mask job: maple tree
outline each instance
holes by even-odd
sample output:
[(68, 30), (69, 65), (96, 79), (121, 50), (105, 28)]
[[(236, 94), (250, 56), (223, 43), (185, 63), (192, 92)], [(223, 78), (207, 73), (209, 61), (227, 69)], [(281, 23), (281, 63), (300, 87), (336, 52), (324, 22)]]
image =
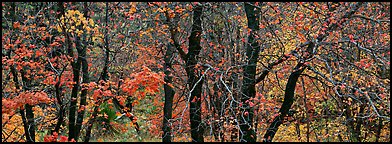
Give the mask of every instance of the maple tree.
[(180, 2), (2, 2), (2, 142), (32, 142), (41, 141), (50, 142), (129, 141), (185, 141), (196, 142), (213, 141), (226, 142), (237, 141), (241, 142), (270, 141), (327, 142), (331, 141), (366, 142), (390, 141), (390, 4), (385, 2)]

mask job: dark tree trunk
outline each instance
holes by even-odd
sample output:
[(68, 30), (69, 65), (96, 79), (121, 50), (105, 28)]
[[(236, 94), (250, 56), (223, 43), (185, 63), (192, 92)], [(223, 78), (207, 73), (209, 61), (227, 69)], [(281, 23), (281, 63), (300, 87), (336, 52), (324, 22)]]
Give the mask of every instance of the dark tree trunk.
[(166, 52), (164, 58), (164, 71), (165, 75), (164, 82), (165, 80), (164, 88), (165, 94), (164, 113), (163, 122), (163, 126), (162, 131), (163, 129), (162, 141), (165, 142), (171, 142), (172, 137), (171, 134), (171, 129), (169, 121), (172, 117), (172, 113), (173, 107), (172, 109), (174, 94), (175, 96), (175, 90), (174, 92), (173, 88), (168, 85), (172, 83), (171, 68), (172, 70), (172, 61), (174, 58), (175, 48), (179, 48), (179, 44), (176, 42), (175, 31), (176, 33), (175, 28), (167, 11), (166, 11), (165, 15), (166, 17), (166, 21), (169, 26), (171, 37), (173, 43), (171, 43), (167, 44), (167, 47)]
[[(86, 52), (87, 48), (86, 34), (83, 34), (82, 44), (83, 42), (82, 48), (78, 54), (80, 55), (78, 56), (81, 60), (82, 68), (82, 77), (83, 79), (82, 84), (83, 84), (87, 85), (90, 81), (89, 78), (88, 69), (88, 65)], [(76, 138), (77, 140), (80, 134), (82, 123), (84, 117), (85, 111), (84, 107), (87, 105), (86, 94), (87, 96), (87, 89), (83, 89), (81, 90), (80, 103), (80, 108), (79, 106), (80, 112), (78, 109), (78, 113), (76, 125)], [(84, 15), (87, 19), (88, 13), (87, 2), (84, 2)]]
[(105, 81), (109, 79), (108, 71), (109, 59), (109, 55), (110, 57), (109, 52), (110, 54), (109, 48), (108, 35), (109, 37), (108, 30), (108, 2), (106, 2), (106, 6), (105, 10), (106, 14), (105, 19), (105, 23), (106, 29), (105, 27), (106, 32), (105, 37), (105, 61), (103, 71), (101, 76), (101, 80), (102, 79)]
[[(55, 92), (56, 98), (58, 102), (60, 107), (59, 108), (58, 120), (55, 127), (51, 132), (53, 135), (53, 131), (54, 132), (58, 133), (60, 129), (60, 127), (62, 124), (64, 120), (64, 115), (65, 111), (64, 106), (62, 102), (60, 87), (60, 81), (57, 81), (55, 85)], [(59, 76), (59, 79), (61, 79), (61, 73)]]
[(69, 139), (70, 141), (73, 137), (76, 141), (75, 137), (76, 137), (75, 121), (76, 111), (77, 96), (79, 87), (79, 79), (80, 65), (80, 61), (78, 58), (77, 62), (73, 62), (72, 66), (73, 68), (73, 77), (74, 75), (73, 82), (75, 83), (73, 86), (71, 94), (71, 101), (69, 111)]
[[(76, 61), (77, 62), (72, 62), (71, 64), (73, 71), (73, 81), (74, 83), (72, 88), (70, 104), (69, 113), (69, 135), (68, 139), (70, 140), (73, 139), (76, 141), (77, 141), (76, 137), (78, 132), (77, 131), (75, 123), (76, 123), (75, 119), (76, 115), (76, 108), (77, 100), (79, 89), (80, 70), (81, 66), (81, 58), (79, 55)], [(80, 46), (79, 42), (80, 42), (78, 37), (76, 37), (76, 46), (79, 52), (80, 52), (79, 49), (81, 49), (77, 46)], [(73, 55), (69, 55), (72, 57), (73, 57)], [(70, 44), (72, 43), (67, 43)]]
[(381, 132), (383, 125), (382, 120), (379, 116), (378, 121), (379, 123), (377, 128), (376, 135), (376, 142), (379, 142), (379, 140)]
[(190, 116), (191, 132), (192, 142), (203, 142), (204, 140), (203, 135), (204, 131), (204, 127), (202, 126), (201, 115), (201, 99), (203, 79), (199, 79), (202, 78), (198, 76), (197, 71), (198, 71), (195, 67), (197, 63), (197, 57), (200, 52), (201, 48), (200, 43), (202, 30), (201, 23), (201, 17), (204, 6), (198, 5), (194, 7), (193, 19), (192, 30), (191, 34), (189, 38), (189, 51), (186, 57), (186, 70), (188, 77), (188, 83), (191, 91), (190, 94)]
[[(31, 108), (35, 107), (33, 105), (25, 104), (26, 116), (28, 128), (28, 132), (30, 137), (30, 140), (33, 142), (35, 142), (35, 127), (34, 116), (33, 109)], [(23, 88), (26, 92), (27, 91), (30, 89), (31, 82), (31, 79), (30, 79), (26, 77), (27, 73), (22, 68), (21, 73), (21, 75), (23, 84)]]
[[(35, 142), (35, 124), (34, 120), (33, 105), (25, 104), (25, 108), (27, 124), (28, 128), (28, 131), (30, 138), (31, 141)], [(28, 91), (30, 89), (31, 83), (31, 79), (27, 78), (27, 73), (22, 68), (21, 72), (21, 76), (23, 85), (23, 89), (24, 91)]]
[[(60, 81), (57, 81), (55, 85), (55, 93), (57, 101), (58, 102), (60, 107), (59, 108), (58, 120), (55, 126), (54, 130), (51, 131), (51, 134), (53, 134), (53, 132), (57, 132), (58, 133), (62, 124), (64, 120), (65, 108), (63, 107), (65, 107), (62, 102), (61, 92), (60, 87)], [(58, 2), (57, 5), (58, 11), (57, 9), (58, 14), (56, 15), (59, 20), (63, 14), (64, 16), (64, 6), (62, 2)], [(59, 79), (61, 79), (62, 73), (64, 70), (58, 75)], [(55, 55), (51, 55), (52, 57), (57, 56)]]
[(255, 97), (255, 86), (256, 78), (255, 80), (256, 70), (256, 65), (260, 48), (259, 44), (256, 42), (255, 37), (256, 33), (259, 29), (259, 9), (255, 9), (255, 7), (250, 4), (245, 2), (245, 10), (248, 21), (248, 27), (252, 30), (248, 37), (248, 41), (246, 51), (247, 60), (248, 64), (244, 66), (244, 76), (243, 83), (241, 91), (242, 92), (241, 101), (243, 105), (243, 110), (240, 115), (246, 119), (241, 119), (240, 126), (242, 133), (240, 131), (240, 142), (256, 142), (256, 134), (254, 130), (253, 123), (253, 117), (254, 113), (252, 108), (249, 105), (248, 100)]
[[(69, 141), (73, 139), (75, 139), (75, 141), (77, 141), (75, 138), (75, 131), (76, 133), (75, 124), (76, 106), (78, 90), (79, 86), (78, 87), (79, 81), (80, 64), (80, 60), (79, 57), (76, 61), (72, 62), (71, 63), (72, 68), (73, 72), (73, 82), (74, 82), (71, 94), (70, 104), (69, 111), (69, 123), (68, 127), (69, 131), (68, 138)], [(70, 38), (70, 34), (69, 34), (65, 31), (63, 31), (64, 34), (66, 38), (67, 51), (68, 55), (72, 58), (74, 57), (74, 55), (72, 47), (72, 43)]]
[(288, 112), (292, 105), (294, 100), (294, 96), (296, 84), (300, 75), (306, 68), (302, 68), (300, 67), (304, 64), (299, 62), (295, 68), (295, 71), (290, 74), (285, 90), (285, 94), (284, 101), (280, 110), (279, 111), (280, 114), (276, 117), (274, 119), (267, 130), (266, 134), (264, 136), (264, 141), (267, 142), (271, 142), (274, 137), (274, 136), (278, 130), (279, 127), (283, 122), (284, 117), (288, 114)]
[(35, 142), (35, 124), (34, 119), (33, 106), (28, 104), (25, 104), (26, 113), (26, 117), (28, 126), (28, 130), (29, 136), (30, 141)]
[[(28, 117), (26, 117), (25, 110), (29, 109), (31, 112), (31, 109), (29, 105), (27, 104), (25, 104), (25, 109), (20, 109), (19, 112), (21, 115), (24, 128), (26, 140), (26, 142), (33, 142), (35, 141), (35, 135), (31, 135), (32, 134), (34, 134), (34, 132), (30, 132), (30, 122), (29, 118), (31, 115)], [(18, 78), (18, 76), (15, 68), (12, 65), (11, 70), (11, 72), (13, 76), (13, 80), (15, 83), (15, 85), (16, 89), (20, 89)], [(34, 117), (34, 115), (32, 115), (33, 119)], [(34, 127), (33, 128), (34, 130)]]
[(171, 142), (171, 129), (169, 121), (172, 117), (172, 111), (173, 99), (175, 92), (171, 86), (168, 85), (172, 83), (171, 68), (172, 70), (172, 64), (173, 54), (175, 49), (170, 45), (172, 44), (168, 44), (168, 47), (165, 54), (164, 61), (165, 61), (164, 66), (164, 71), (165, 75), (164, 82), (165, 80), (164, 88), (165, 94), (164, 111), (163, 126), (163, 130), (162, 141), (165, 142)]

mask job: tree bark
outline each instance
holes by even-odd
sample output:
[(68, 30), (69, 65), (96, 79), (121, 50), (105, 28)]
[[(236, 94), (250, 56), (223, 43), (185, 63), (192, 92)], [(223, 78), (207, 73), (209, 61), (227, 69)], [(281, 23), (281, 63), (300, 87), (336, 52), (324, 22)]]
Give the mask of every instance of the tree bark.
[(109, 79), (108, 71), (109, 59), (109, 55), (110, 57), (109, 52), (110, 54), (109, 48), (108, 35), (109, 37), (108, 30), (108, 18), (109, 20), (108, 11), (108, 2), (106, 2), (106, 6), (105, 10), (106, 14), (105, 19), (105, 28), (106, 32), (105, 37), (105, 61), (103, 71), (101, 74), (101, 79), (103, 79), (105, 81)]
[[(69, 130), (68, 139), (70, 142), (73, 138), (76, 142), (77, 140), (75, 139), (76, 133), (75, 124), (76, 108), (77, 98), (79, 86), (79, 76), (80, 72), (81, 60), (80, 58), (77, 58), (77, 60), (72, 62), (71, 63), (73, 74), (73, 83), (74, 81), (73, 87), (71, 93), (70, 105), (69, 110), (69, 122), (68, 128)], [(70, 38), (70, 34), (65, 31), (63, 31), (65, 35), (66, 39), (67, 49), (68, 54), (72, 59), (74, 56), (74, 55), (72, 47), (72, 43)], [(78, 42), (75, 43), (78, 44)]]
[[(90, 82), (89, 78), (88, 69), (87, 54), (86, 56), (87, 47), (86, 34), (83, 34), (82, 42), (83, 44), (81, 47), (80, 51), (78, 52), (79, 56), (77, 57), (81, 59), (82, 73), (82, 77), (83, 79), (82, 84), (86, 85)], [(82, 124), (84, 117), (85, 111), (87, 111), (83, 108), (87, 105), (87, 96), (86, 98), (87, 93), (87, 89), (83, 89), (81, 90), (80, 101), (80, 107), (79, 107), (77, 119), (76, 124), (76, 138), (77, 140), (80, 134)], [(88, 13), (87, 2), (84, 2), (84, 15), (87, 19), (88, 17)], [(80, 25), (80, 29), (82, 28)]]
[(164, 61), (165, 61), (164, 66), (164, 71), (165, 75), (164, 82), (165, 80), (164, 88), (165, 94), (164, 111), (163, 126), (163, 130), (162, 141), (165, 142), (171, 142), (172, 137), (171, 136), (171, 129), (169, 121), (172, 117), (172, 110), (173, 100), (175, 92), (171, 86), (168, 85), (172, 83), (171, 68), (172, 70), (172, 61), (173, 57), (174, 49), (171, 45), (172, 44), (168, 44), (168, 47), (165, 54)]
[(204, 132), (204, 127), (202, 126), (201, 115), (201, 99), (203, 79), (198, 76), (196, 67), (195, 67), (198, 61), (197, 57), (201, 50), (200, 42), (201, 38), (202, 29), (201, 24), (201, 17), (203, 9), (203, 6), (197, 5), (194, 9), (193, 19), (192, 30), (191, 34), (189, 38), (189, 51), (186, 57), (186, 70), (188, 77), (188, 83), (191, 90), (190, 95), (190, 116), (191, 132), (192, 142), (204, 142), (203, 134)]
[[(25, 104), (26, 117), (28, 129), (29, 137), (30, 135), (30, 140), (33, 142), (35, 142), (35, 127), (34, 116), (33, 109), (32, 109), (34, 106), (35, 105)], [(30, 89), (31, 83), (31, 79), (30, 79), (25, 76), (27, 75), (24, 69), (21, 70), (21, 74), (23, 85), (23, 87), (24, 91), (28, 91)]]
[[(55, 92), (56, 98), (58, 102), (60, 107), (59, 108), (58, 120), (55, 127), (51, 132), (53, 135), (53, 132), (57, 132), (58, 133), (60, 129), (60, 127), (64, 120), (64, 116), (65, 110), (64, 106), (62, 102), (60, 87), (60, 81), (57, 81), (55, 85)], [(59, 76), (59, 79), (61, 79), (61, 73)]]
[[(71, 64), (73, 71), (73, 81), (74, 83), (72, 88), (69, 112), (69, 138), (68, 136), (69, 142), (71, 139), (75, 139), (75, 141), (77, 141), (76, 136), (77, 138), (77, 133), (75, 117), (76, 117), (76, 108), (77, 100), (79, 89), (80, 70), (81, 66), (81, 58), (79, 55), (76, 61), (77, 62), (71, 62)], [(76, 45), (77, 47), (81, 44), (78, 44), (79, 42), (78, 38), (75, 39), (77, 39)], [(73, 57), (73, 54), (69, 56)], [(71, 44), (70, 42), (67, 44)], [(71, 49), (70, 51), (72, 51)]]
[(175, 49), (180, 46), (179, 45), (176, 41), (175, 32), (175, 28), (172, 22), (168, 12), (166, 11), (165, 15), (167, 24), (169, 25), (169, 29), (171, 36), (170, 40), (171, 39), (173, 43), (168, 43), (167, 46), (166, 52), (164, 56), (164, 71), (165, 75), (164, 80), (165, 81), (164, 88), (165, 97), (164, 108), (163, 126), (162, 131), (163, 129), (162, 141), (165, 142), (171, 142), (172, 137), (171, 134), (171, 129), (169, 121), (172, 117), (172, 113), (173, 107), (172, 109), (173, 104), (173, 100), (175, 93), (175, 92), (172, 87), (167, 84), (172, 84), (171, 68), (172, 70), (172, 61), (174, 58)]
[[(185, 53), (181, 48), (179, 44), (175, 38), (175, 33), (176, 31), (172, 25), (170, 25), (170, 19), (169, 22), (171, 37), (174, 46), (178, 51), (182, 60), (184, 60), (186, 64), (185, 70), (186, 70), (188, 78), (188, 84), (191, 90), (190, 95), (190, 114), (191, 132), (192, 142), (204, 142), (203, 134), (204, 132), (204, 126), (202, 126), (201, 115), (201, 99), (203, 79), (199, 79), (202, 78), (198, 76), (196, 67), (195, 67), (198, 61), (197, 57), (201, 50), (200, 42), (201, 38), (202, 29), (201, 24), (201, 16), (203, 11), (203, 7), (201, 4), (197, 4), (193, 10), (193, 22), (191, 32), (191, 34), (189, 38), (188, 53)], [(169, 18), (168, 16), (165, 17)]]
[(379, 140), (381, 132), (383, 125), (382, 120), (379, 116), (378, 121), (379, 123), (377, 127), (376, 136), (376, 142), (379, 142)]
[[(58, 77), (59, 81), (56, 82), (55, 87), (55, 95), (58, 103), (60, 107), (59, 108), (58, 120), (56, 124), (54, 129), (51, 132), (52, 135), (54, 131), (58, 133), (62, 124), (64, 120), (65, 109), (62, 101), (61, 94), (60, 85), (60, 81), (62, 74), (65, 69), (65, 67), (61, 73), (60, 73)], [(63, 14), (64, 16), (64, 6), (62, 2), (57, 2), (58, 11), (57, 9), (58, 14), (56, 16), (59, 20)], [(54, 57), (57, 55), (52, 55), (50, 56)]]
[(276, 117), (274, 119), (267, 130), (266, 135), (265, 133), (263, 142), (271, 142), (275, 135), (278, 130), (279, 126), (283, 123), (284, 117), (288, 114), (289, 108), (290, 110), (292, 103), (293, 105), (295, 90), (296, 84), (300, 75), (306, 68), (302, 68), (300, 67), (304, 64), (299, 62), (295, 68), (294, 72), (291, 73), (288, 80), (287, 84), (286, 84), (284, 101), (279, 112), (280, 114)]
[(253, 108), (249, 106), (249, 99), (254, 98), (256, 93), (255, 89), (256, 79), (255, 80), (256, 72), (256, 65), (260, 48), (259, 44), (256, 42), (255, 37), (256, 33), (259, 29), (259, 19), (258, 17), (259, 13), (259, 9), (255, 9), (255, 7), (248, 3), (245, 3), (245, 10), (248, 21), (248, 26), (251, 30), (250, 34), (248, 37), (248, 41), (246, 51), (247, 60), (248, 64), (244, 66), (244, 74), (243, 85), (241, 91), (242, 92), (241, 101), (243, 105), (243, 112), (241, 112), (241, 116), (240, 129), (241, 130), (240, 135), (240, 142), (256, 142), (256, 135), (253, 124), (253, 117), (254, 113)]

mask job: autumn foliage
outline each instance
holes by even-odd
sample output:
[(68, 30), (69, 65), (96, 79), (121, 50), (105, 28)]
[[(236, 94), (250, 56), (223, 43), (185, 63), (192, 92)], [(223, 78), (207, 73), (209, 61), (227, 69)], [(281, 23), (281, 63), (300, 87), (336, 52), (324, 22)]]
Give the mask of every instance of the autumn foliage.
[(272, 142), (390, 142), (390, 3), (386, 2), (180, 2), (2, 2), (2, 142), (46, 142), (145, 141), (228, 142), (253, 142), (257, 141)]

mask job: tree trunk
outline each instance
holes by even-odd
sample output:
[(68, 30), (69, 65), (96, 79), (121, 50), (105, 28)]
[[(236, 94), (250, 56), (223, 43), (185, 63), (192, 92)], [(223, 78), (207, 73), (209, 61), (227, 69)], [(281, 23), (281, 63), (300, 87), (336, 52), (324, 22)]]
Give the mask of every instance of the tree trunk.
[(188, 77), (188, 83), (191, 91), (190, 94), (190, 118), (191, 132), (192, 142), (204, 142), (203, 134), (204, 132), (204, 126), (202, 126), (201, 115), (201, 99), (203, 79), (198, 76), (196, 67), (197, 61), (197, 57), (200, 52), (201, 48), (200, 43), (202, 30), (201, 23), (201, 17), (203, 9), (203, 6), (197, 5), (194, 9), (192, 29), (191, 34), (189, 38), (189, 51), (186, 57), (186, 70)]
[(165, 75), (164, 82), (165, 80), (164, 88), (165, 94), (164, 111), (163, 126), (163, 130), (162, 141), (165, 142), (171, 142), (172, 137), (171, 136), (171, 127), (169, 121), (172, 117), (172, 110), (173, 100), (175, 92), (171, 86), (168, 85), (172, 83), (172, 78), (171, 74), (173, 54), (175, 49), (173, 48), (171, 44), (168, 44), (168, 47), (165, 54), (164, 59), (165, 63), (164, 64), (164, 71)]
[(28, 104), (25, 104), (26, 114), (27, 123), (28, 127), (29, 139), (31, 142), (35, 142), (35, 124), (34, 119), (33, 106)]
[[(60, 81), (62, 74), (63, 70), (59, 76), (58, 77), (59, 81), (56, 82), (55, 87), (55, 93), (57, 101), (58, 102), (60, 107), (59, 108), (59, 114), (58, 120), (55, 126), (54, 130), (51, 131), (51, 134), (53, 134), (53, 132), (57, 132), (58, 133), (63, 122), (64, 121), (65, 107), (62, 102), (60, 86)], [(62, 2), (58, 2), (57, 4), (58, 10), (57, 9), (58, 14), (56, 16), (59, 20), (63, 14), (64, 16), (64, 6)], [(55, 55), (51, 55), (52, 57), (57, 56)]]
[(283, 122), (284, 117), (286, 116), (293, 103), (296, 84), (298, 79), (300, 75), (306, 68), (302, 68), (300, 67), (304, 64), (299, 62), (295, 68), (295, 71), (290, 74), (285, 90), (285, 94), (284, 101), (280, 110), (279, 111), (280, 114), (276, 117), (274, 119), (267, 130), (266, 134), (264, 136), (264, 142), (271, 142), (275, 135), (278, 130), (279, 127)]
[(106, 2), (106, 6), (105, 10), (106, 14), (105, 19), (105, 23), (106, 29), (105, 27), (106, 32), (105, 30), (106, 33), (104, 39), (105, 37), (105, 62), (104, 66), (103, 71), (101, 74), (101, 79), (103, 79), (105, 81), (109, 79), (108, 71), (109, 59), (109, 48), (108, 35), (109, 37), (108, 30), (108, 2)]
[[(31, 125), (31, 122), (30, 118), (32, 117), (33, 123), (34, 124), (34, 115), (33, 115), (31, 106), (30, 106), (27, 104), (25, 104), (25, 107), (26, 108), (24, 109), (20, 109), (19, 112), (21, 115), (24, 128), (26, 140), (26, 142), (34, 142), (35, 140), (35, 129), (34, 125), (33, 125)], [(15, 85), (16, 89), (20, 89), (18, 78), (18, 76), (15, 68), (12, 65), (11, 70), (11, 72), (14, 77), (13, 78), (14, 83), (15, 81)], [(30, 113), (26, 117), (25, 110), (26, 109), (26, 112)], [(32, 127), (30, 126), (34, 126)]]
[(243, 83), (241, 91), (242, 92), (241, 101), (243, 105), (243, 110), (240, 115), (246, 119), (241, 118), (240, 127), (241, 130), (240, 135), (240, 142), (256, 142), (256, 134), (253, 125), (253, 117), (254, 113), (253, 108), (249, 106), (249, 99), (254, 98), (256, 93), (255, 89), (255, 85), (256, 65), (260, 48), (259, 44), (256, 42), (255, 37), (256, 33), (259, 29), (259, 9), (255, 9), (253, 5), (254, 3), (250, 4), (246, 2), (245, 5), (245, 10), (248, 21), (248, 26), (251, 30), (250, 34), (248, 37), (248, 41), (246, 51), (247, 61), (247, 65), (244, 66), (244, 76)]
[[(83, 42), (82, 48), (78, 54), (80, 55), (77, 57), (81, 59), (82, 71), (82, 75), (83, 79), (82, 84), (83, 84), (87, 85), (90, 81), (89, 78), (88, 69), (88, 65), (86, 53), (87, 47), (86, 34), (83, 34), (82, 44)], [(80, 97), (80, 106), (78, 112), (77, 120), (76, 125), (76, 134), (75, 139), (79, 139), (78, 138), (80, 134), (82, 124), (85, 112), (85, 110), (84, 108), (87, 104), (86, 96), (87, 94), (87, 89), (82, 89)], [(84, 2), (84, 15), (87, 19), (88, 10), (87, 6), (87, 2)]]
[[(58, 133), (60, 129), (60, 127), (64, 120), (64, 116), (65, 110), (64, 106), (62, 102), (60, 87), (60, 81), (57, 81), (55, 85), (55, 92), (56, 98), (58, 102), (60, 107), (59, 110), (59, 117), (55, 127), (51, 132), (53, 135), (53, 132), (57, 132)], [(61, 75), (60, 73), (59, 79), (61, 79)]]
[[(77, 131), (75, 123), (76, 113), (76, 108), (77, 100), (79, 89), (80, 70), (81, 66), (81, 58), (79, 55), (77, 59), (75, 62), (71, 62), (71, 64), (73, 72), (73, 81), (74, 83), (72, 88), (70, 104), (69, 113), (69, 135), (68, 140), (75, 139), (73, 140), (77, 141), (76, 137), (78, 132)], [(76, 46), (79, 50), (78, 46), (80, 46), (78, 37), (76, 37)], [(68, 44), (71, 45), (72, 44), (69, 39), (68, 43), (69, 42)], [(73, 53), (70, 53), (70, 57), (73, 57)], [(69, 49), (69, 51), (72, 51), (72, 49)], [(69, 47), (70, 48), (71, 46), (69, 46)]]
[(381, 132), (383, 126), (382, 119), (379, 117), (378, 119), (379, 123), (377, 127), (376, 136), (376, 142), (379, 142), (379, 140)]

